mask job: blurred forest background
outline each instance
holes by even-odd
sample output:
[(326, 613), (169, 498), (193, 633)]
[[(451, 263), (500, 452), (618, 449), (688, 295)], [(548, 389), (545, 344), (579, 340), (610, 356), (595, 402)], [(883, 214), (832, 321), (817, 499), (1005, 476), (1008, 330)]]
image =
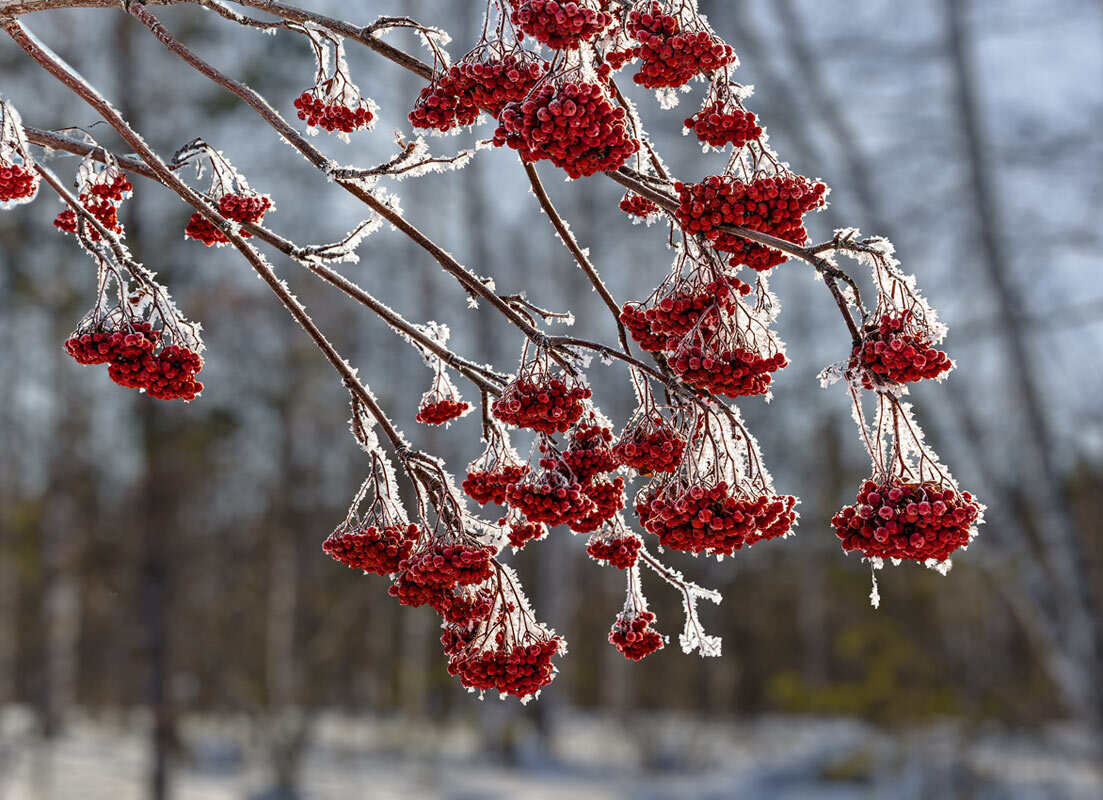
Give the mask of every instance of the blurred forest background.
[[(848, 337), (826, 292), (798, 262), (774, 270), (791, 365), (776, 380), (773, 403), (741, 403), (780, 488), (802, 497), (799, 534), (723, 561), (676, 561), (697, 581), (721, 589), (725, 603), (703, 613), (726, 650), (721, 660), (682, 656), (676, 645), (633, 665), (604, 641), (622, 597), (621, 575), (597, 567), (564, 529), (515, 559), (539, 615), (571, 642), (556, 682), (531, 706), (468, 695), (445, 672), (435, 614), (391, 601), (385, 580), (357, 575), (320, 552), (364, 475), (366, 460), (349, 434), (347, 395), (330, 368), (233, 250), (209, 250), (181, 236), (191, 210), (140, 177), (124, 210), (132, 249), (169, 284), (183, 312), (206, 327), (205, 393), (191, 405), (157, 403), (67, 359), (60, 346), (94, 298), (93, 265), (50, 224), (58, 207), (45, 189), (35, 202), (0, 216), (0, 531), (0, 797), (331, 797), (408, 795), (514, 796), (574, 775), (571, 791), (579, 796), (676, 796), (773, 796), (849, 795), (1012, 797), (1099, 796), (1100, 630), (1103, 566), (1103, 280), (1103, 4), (1095, 0), (866, 0), (700, 0), (701, 9), (743, 59), (735, 79), (757, 87), (749, 103), (792, 168), (832, 186), (831, 207), (810, 220), (817, 242), (844, 225), (887, 236), (951, 331), (946, 347), (958, 365), (948, 382), (912, 390), (929, 438), (962, 483), (988, 505), (987, 524), (947, 577), (909, 564), (880, 573), (881, 610), (869, 608), (870, 568), (841, 552), (828, 521), (869, 471), (841, 388), (820, 389), (817, 371), (848, 354)], [(178, 61), (120, 11), (66, 11), (25, 17), (27, 26), (104, 92), (164, 157), (196, 135), (226, 152), (257, 190), (274, 195), (273, 228), (303, 244), (335, 241), (365, 214), (280, 142), (246, 107)], [(512, 150), (480, 153), (466, 169), (398, 185), (407, 216), (472, 269), (551, 308), (574, 310), (578, 334), (611, 340), (607, 313), (541, 215)], [(480, 451), (477, 414), (439, 431), (411, 419), (431, 373), (376, 319), (279, 257), (273, 263), (411, 438), (459, 469)], [(385, 228), (366, 241), (347, 273), (410, 318), (450, 324), (457, 351), (512, 369), (521, 342), (489, 313), (468, 310), (460, 288), (404, 236)], [(644, 298), (670, 265), (663, 229), (634, 226), (616, 207), (623, 190), (601, 177), (565, 184), (547, 163), (539, 168), (557, 204), (620, 300)], [(249, 32), (192, 6), (157, 10), (167, 27), (216, 65), (263, 92), (283, 113), (313, 80), (312, 56), (301, 38)], [(348, 47), (354, 79), (382, 108), (374, 133), (315, 140), (343, 162), (368, 166), (388, 159), (422, 81), (354, 44)], [(38, 128), (94, 124), (93, 114), (6, 39), (0, 40), (0, 91)], [(450, 31), (457, 59), (480, 31), (482, 0), (327, 0), (307, 5), (364, 23), (399, 12)], [(643, 117), (674, 174), (694, 180), (723, 166), (681, 135), (681, 120), (700, 102), (701, 86), (670, 113), (637, 91)], [(632, 408), (624, 372), (595, 363), (590, 375), (601, 407), (620, 426)], [(680, 604), (663, 586), (646, 586), (663, 631), (677, 633)], [(491, 134), (489, 125), (430, 143), (443, 153)], [(78, 159), (59, 155), (49, 165), (69, 181)], [(454, 776), (476, 762), (493, 786)], [(396, 31), (386, 39), (425, 56), (412, 37)], [(102, 124), (90, 130), (108, 147), (124, 150)]]

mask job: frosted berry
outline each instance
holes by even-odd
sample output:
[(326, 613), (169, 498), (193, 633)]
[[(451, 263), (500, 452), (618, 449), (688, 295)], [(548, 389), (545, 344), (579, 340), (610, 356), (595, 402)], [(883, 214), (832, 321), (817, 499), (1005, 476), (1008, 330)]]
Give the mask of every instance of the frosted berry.
[(664, 636), (649, 627), (655, 620), (654, 613), (645, 611), (639, 612), (624, 612), (618, 615), (608, 638), (618, 651), (630, 660), (637, 661), (663, 648), (665, 644)]
[(803, 224), (804, 214), (825, 204), (826, 185), (813, 183), (800, 176), (788, 175), (762, 178), (747, 183), (729, 176), (710, 176), (697, 184), (675, 183), (681, 204), (675, 215), (685, 231), (692, 234), (703, 234), (717, 250), (731, 253), (731, 266), (744, 264), (762, 272), (784, 262), (787, 257), (781, 252), (719, 230), (720, 225), (732, 225), (767, 234), (797, 244), (806, 243), (808, 235)]
[(492, 575), (491, 559), (497, 553), (494, 547), (468, 545), (460, 542), (448, 543), (438, 541), (433, 543), (423, 550), (414, 553), (402, 561), (400, 567), (405, 579), (422, 585), (446, 588), (482, 583)]
[(587, 543), (587, 553), (596, 560), (606, 562), (618, 569), (628, 569), (636, 564), (642, 541), (639, 537), (632, 534), (627, 534), (619, 536), (603, 536), (595, 533)]
[(618, 476), (612, 481), (592, 482), (583, 486), (584, 495), (593, 503), (593, 509), (586, 514), (575, 518), (568, 522), (568, 527), (573, 531), (580, 533), (588, 533), (598, 530), (602, 524), (610, 519), (625, 506), (624, 478)]
[(655, 203), (647, 198), (629, 191), (623, 196), (619, 204), (620, 210), (629, 215), (645, 219), (653, 218), (661, 213), (660, 207)]
[(634, 339), (643, 349), (653, 352), (676, 349), (681, 338), (698, 327), (706, 333), (715, 329), (722, 312), (728, 312), (735, 308), (736, 298), (750, 293), (750, 286), (734, 278), (728, 278), (723, 282), (713, 281), (698, 289), (677, 289), (660, 298), (649, 308), (637, 303), (626, 303), (621, 310), (620, 319)]
[(634, 82), (644, 87), (656, 89), (681, 87), (695, 77), (735, 64), (737, 60), (733, 48), (705, 30), (685, 30), (677, 17), (663, 13), (662, 3), (653, 2), (642, 10), (634, 10), (628, 14), (627, 31), (638, 44), (632, 48), (607, 54), (607, 59), (612, 69), (618, 69), (630, 60), (639, 59), (641, 63), (640, 70), (633, 77)]
[(473, 644), (458, 650), (449, 660), (448, 673), (457, 676), (464, 686), (479, 690), (496, 690), (502, 694), (508, 694), (523, 698), (534, 694), (553, 680), (555, 673), (551, 660), (562, 648), (562, 638), (545, 634), (532, 636), (527, 643), (506, 641), (503, 635), (498, 633), (496, 647), (479, 651)]
[(7, 164), (0, 160), (0, 203), (5, 203), (11, 201), (26, 201), (34, 196), (38, 188), (39, 180), (38, 175), (19, 164)]
[(518, 510), (529, 522), (546, 524), (553, 526), (583, 518), (597, 509), (594, 502), (586, 495), (582, 484), (566, 475), (560, 469), (545, 469), (529, 475), (522, 481), (507, 485), (505, 492), (505, 500), (509, 507)]
[(144, 364), (146, 373), (143, 387), (150, 396), (165, 400), (180, 399), (191, 401), (203, 390), (203, 384), (196, 380), (197, 373), (202, 370), (203, 364), (202, 358), (195, 352), (186, 347), (175, 345), (166, 346), (155, 356), (153, 361), (147, 358)]
[(642, 474), (673, 472), (681, 462), (686, 442), (685, 438), (671, 426), (663, 422), (661, 418), (654, 419), (644, 417), (627, 427), (612, 451), (619, 462), (634, 469)]
[(299, 119), (305, 121), (309, 127), (320, 127), (329, 132), (338, 131), (346, 134), (357, 130), (370, 128), (375, 117), (370, 105), (362, 101), (355, 103), (328, 101), (312, 90), (301, 94), (293, 103)]
[(771, 373), (787, 366), (788, 362), (783, 354), (763, 355), (736, 345), (725, 345), (716, 338), (709, 342), (697, 343), (686, 340), (668, 361), (670, 367), (684, 383), (705, 392), (732, 397), (750, 396), (766, 394), (770, 391)]
[(415, 128), (429, 128), (445, 132), (455, 127), (474, 124), (482, 110), (497, 118), (507, 103), (523, 100), (547, 70), (547, 63), (538, 57), (523, 51), (508, 54), (501, 58), (481, 59), (477, 50), (448, 69), (431, 84), (422, 90), (408, 119)]
[(430, 425), (440, 425), (463, 416), (472, 406), (464, 401), (447, 398), (438, 401), (422, 404), (415, 418), (419, 422)]
[[(225, 193), (218, 201), (218, 212), (226, 219), (238, 222), (260, 223), (273, 204), (268, 196), (254, 193)], [(198, 212), (194, 212), (185, 230), (185, 236), (202, 242), (208, 246), (227, 243), (229, 240), (224, 233)], [(251, 234), (246, 231), (239, 231), (242, 238), (251, 238)]]
[(682, 489), (676, 486), (651, 488), (636, 499), (636, 510), (645, 529), (656, 536), (664, 547), (687, 552), (727, 555), (759, 541), (786, 535), (795, 521), (795, 498), (791, 496), (760, 495), (756, 496), (733, 496), (726, 482), (722, 481), (713, 486), (695, 485)]
[(493, 469), (469, 471), (466, 478), (462, 484), (462, 488), (465, 493), (481, 505), (492, 503), (505, 506), (505, 490), (508, 485), (520, 481), (528, 471), (528, 467), (523, 465), (514, 465), (504, 464)]
[(731, 144), (740, 149), (750, 141), (759, 139), (763, 132), (762, 128), (756, 124), (756, 118), (754, 114), (738, 108), (726, 108), (724, 103), (718, 102), (706, 106), (685, 120), (684, 126), (691, 130), (699, 140), (714, 147), (720, 147)]
[(933, 347), (930, 339), (911, 324), (912, 312), (905, 312), (899, 315), (883, 314), (877, 324), (870, 325), (865, 328), (862, 342), (854, 348), (849, 365), (851, 371), (862, 369), (861, 380), (866, 389), (874, 389), (874, 380), (892, 383), (912, 382), (937, 377), (950, 369), (953, 365), (947, 354)]
[(920, 483), (906, 483), (897, 478), (887, 482), (865, 481), (858, 494), (856, 503), (841, 510), (832, 521), (844, 550), (858, 550), (866, 556), (921, 561), (945, 561), (957, 549), (969, 543), (972, 529), (980, 515), (980, 507), (969, 492), (961, 492), (932, 482)]
[(500, 518), (497, 524), (509, 527), (507, 538), (511, 547), (518, 550), (524, 547), (528, 542), (541, 540), (548, 535), (548, 528), (543, 523), (532, 523), (521, 517), (511, 519), (507, 518)]
[(351, 568), (382, 575), (399, 572), (401, 562), (408, 557), (418, 539), (419, 530), (416, 524), (400, 525), (358, 527), (350, 530), (344, 527), (339, 528), (323, 543), (323, 550), (335, 560)]
[(595, 38), (613, 23), (613, 15), (599, 8), (592, 0), (510, 0), (514, 8), (510, 16), (511, 21), (524, 35), (531, 36), (543, 44), (555, 50), (578, 49), (582, 44)]
[(542, 433), (550, 434), (566, 432), (584, 413), (583, 401), (591, 397), (591, 390), (583, 386), (569, 386), (561, 379), (548, 377), (537, 382), (519, 378), (510, 383), (501, 397), (492, 404), (492, 413), (495, 418), (516, 427), (532, 429)]
[(572, 432), (568, 442), (568, 447), (561, 454), (562, 461), (578, 480), (584, 482), (599, 474), (611, 472), (617, 468), (618, 462), (612, 451), (611, 445), (613, 437), (609, 428), (598, 425), (579, 425)]
[(630, 136), (625, 110), (613, 103), (603, 88), (597, 84), (566, 82), (550, 82), (538, 87), (523, 101), (510, 103), (502, 111), (494, 137), (495, 146), (507, 145), (518, 151), (523, 161), (530, 162), (549, 159), (575, 179), (619, 168), (639, 149), (639, 142)]

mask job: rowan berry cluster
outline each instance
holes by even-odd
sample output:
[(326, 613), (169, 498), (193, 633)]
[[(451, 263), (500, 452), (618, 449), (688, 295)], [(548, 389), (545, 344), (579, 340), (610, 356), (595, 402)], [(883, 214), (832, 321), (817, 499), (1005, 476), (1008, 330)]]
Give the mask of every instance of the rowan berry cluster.
[(323, 550), (335, 560), (351, 568), (382, 575), (397, 573), (403, 561), (407, 559), (419, 538), (419, 527), (414, 524), (395, 524), (379, 527), (374, 525), (353, 527), (341, 526), (323, 543)]
[(570, 519), (567, 524), (572, 531), (579, 533), (589, 533), (597, 530), (625, 506), (625, 478), (617, 476), (612, 481), (604, 480), (591, 480), (583, 484), (582, 490), (586, 497), (592, 504), (593, 508), (587, 514)]
[(582, 520), (597, 511), (597, 506), (586, 493), (586, 487), (563, 468), (561, 463), (551, 459), (541, 459), (541, 470), (529, 473), (523, 480), (508, 485), (505, 490), (505, 499), (508, 506), (520, 512), (530, 522), (547, 524), (551, 526)]
[(613, 448), (613, 452), (618, 461), (642, 474), (662, 473), (675, 471), (681, 463), (686, 444), (686, 438), (658, 415), (642, 414), (627, 425), (618, 442)]
[[(123, 232), (123, 228), (118, 218), (118, 207), (134, 188), (124, 174), (115, 170), (100, 170), (93, 182), (88, 184), (78, 197), (80, 203), (102, 226), (113, 233), (119, 234)], [(73, 209), (67, 208), (56, 217), (53, 224), (65, 233), (75, 234), (77, 230), (77, 216)], [(88, 236), (93, 241), (100, 241), (102, 237), (97, 230), (89, 228)]]
[(492, 503), (499, 505), (505, 505), (505, 491), (507, 486), (521, 480), (529, 471), (528, 466), (508, 463), (499, 465), (489, 469), (479, 469), (469, 470), (466, 477), (461, 486), (462, 490), (470, 497), (481, 505)]
[(706, 106), (684, 121), (684, 126), (692, 131), (699, 140), (714, 147), (721, 147), (727, 144), (733, 144), (735, 148), (741, 148), (751, 141), (758, 139), (764, 131), (756, 122), (756, 114), (737, 108), (728, 109), (723, 102), (716, 102)]
[(722, 480), (714, 485), (693, 485), (686, 487), (679, 482), (656, 486), (642, 493), (636, 502), (636, 511), (645, 529), (657, 537), (664, 547), (687, 552), (715, 555), (730, 555), (741, 548), (788, 533), (795, 521), (795, 498), (790, 496), (739, 494), (733, 495), (727, 482)]
[(876, 381), (902, 383), (934, 378), (951, 369), (953, 365), (947, 354), (933, 347), (931, 340), (911, 324), (913, 316), (909, 310), (899, 314), (883, 314), (878, 323), (867, 326), (861, 343), (854, 348), (849, 364), (850, 371), (861, 370), (861, 380), (865, 388), (873, 389)]
[(734, 278), (728, 278), (723, 281), (712, 281), (699, 288), (677, 289), (664, 296), (648, 308), (638, 303), (626, 303), (621, 310), (620, 319), (635, 341), (644, 349), (650, 352), (670, 351), (678, 349), (680, 340), (697, 327), (706, 333), (715, 331), (723, 313), (730, 312), (735, 308), (737, 296), (746, 296), (751, 291), (751, 287)]
[(127, 388), (143, 389), (152, 397), (167, 400), (177, 399), (192, 400), (202, 391), (203, 384), (195, 379), (203, 364), (201, 357), (188, 347), (172, 344), (158, 348), (161, 344), (162, 332), (152, 328), (149, 322), (134, 322), (123, 328), (111, 329), (96, 329), (74, 333), (64, 344), (65, 351), (82, 365), (108, 364), (108, 374), (114, 382)]
[(762, 395), (769, 393), (772, 373), (787, 366), (788, 362), (783, 353), (766, 355), (733, 343), (725, 343), (722, 337), (713, 337), (706, 341), (685, 340), (668, 360), (670, 367), (684, 383), (705, 392), (731, 397)]
[[(267, 212), (273, 205), (269, 196), (243, 190), (237, 193), (231, 192), (225, 193), (218, 199), (218, 213), (225, 218), (237, 222), (260, 223)], [(202, 242), (208, 247), (217, 244), (226, 244), (229, 240), (223, 232), (199, 212), (194, 212), (185, 228), (185, 236)], [(251, 238), (251, 234), (246, 231), (239, 231), (242, 238)]]
[(299, 119), (305, 121), (309, 127), (320, 127), (329, 132), (337, 131), (347, 134), (357, 130), (371, 128), (375, 117), (370, 104), (362, 102), (351, 104), (344, 102), (337, 102), (333, 99), (327, 100), (316, 88), (302, 93), (293, 103)]
[(509, 526), (507, 537), (510, 546), (517, 550), (522, 548), (531, 541), (537, 541), (546, 537), (548, 533), (547, 527), (541, 523), (532, 523), (519, 515), (511, 519), (507, 517), (502, 518), (497, 522), (501, 526)]
[(604, 425), (590, 424), (580, 424), (572, 430), (568, 440), (568, 446), (561, 454), (562, 462), (578, 480), (586, 482), (600, 473), (607, 473), (616, 469), (619, 465), (611, 446), (613, 438), (611, 430)]
[(645, 219), (655, 217), (661, 213), (660, 207), (655, 203), (647, 198), (629, 191), (624, 195), (619, 204), (620, 210), (629, 215)]
[(587, 553), (596, 560), (606, 562), (618, 569), (625, 570), (630, 568), (636, 564), (643, 542), (638, 536), (626, 532), (621, 535), (609, 535), (595, 534), (590, 537), (587, 544)]
[(737, 61), (734, 49), (706, 30), (685, 30), (676, 16), (664, 13), (661, 2), (652, 2), (641, 10), (633, 10), (628, 14), (627, 31), (639, 45), (628, 49), (609, 53), (605, 57), (612, 69), (618, 69), (637, 57), (641, 63), (640, 70), (632, 77), (635, 83), (644, 87), (656, 89), (681, 87), (697, 76), (730, 66)]
[(762, 272), (784, 262), (787, 258), (783, 253), (722, 231), (719, 226), (732, 225), (767, 234), (797, 244), (803, 244), (808, 238), (803, 223), (803, 214), (825, 204), (826, 185), (793, 175), (779, 175), (755, 180), (749, 183), (729, 176), (710, 176), (697, 184), (675, 183), (674, 188), (679, 193), (680, 205), (676, 215), (685, 232), (703, 234), (717, 250), (732, 254), (730, 262), (733, 267), (743, 264)]
[(625, 109), (614, 105), (604, 89), (597, 84), (553, 81), (539, 86), (524, 101), (508, 103), (501, 113), (494, 137), (495, 146), (507, 145), (517, 150), (524, 161), (531, 162), (548, 159), (574, 179), (620, 168), (639, 148), (639, 142), (629, 134)]
[(531, 36), (541, 43), (555, 50), (573, 50), (598, 36), (614, 22), (613, 16), (600, 8), (594, 0), (510, 0), (514, 8), (510, 16), (511, 21), (520, 31), (518, 37)]
[(868, 480), (863, 483), (854, 505), (843, 508), (832, 521), (844, 550), (858, 550), (866, 556), (919, 561), (944, 561), (957, 549), (969, 543), (973, 526), (980, 516), (980, 508), (970, 493), (957, 491), (934, 482), (906, 483), (900, 478), (885, 481)]
[(634, 661), (638, 661), (664, 647), (665, 643), (664, 637), (650, 627), (656, 618), (654, 613), (647, 611), (632, 611), (619, 614), (608, 637), (610, 643), (616, 646), (617, 650), (627, 658)]
[(451, 398), (444, 398), (433, 402), (423, 402), (415, 418), (419, 422), (429, 425), (441, 425), (462, 416), (471, 409), (471, 405), (464, 401)]
[(519, 428), (528, 428), (545, 434), (564, 433), (581, 417), (584, 411), (583, 401), (593, 396), (591, 390), (583, 386), (570, 386), (561, 379), (545, 375), (532, 381), (519, 377), (510, 383), (500, 398), (493, 402), (491, 410), (494, 417), (501, 421)]
[[(453, 650), (448, 666), (448, 673), (458, 677), (464, 686), (478, 690), (496, 690), (501, 693), (524, 698), (536, 693), (553, 679), (555, 671), (550, 659), (561, 651), (563, 643), (561, 637), (543, 633), (530, 639), (528, 643), (510, 641), (502, 629), (495, 634), (495, 647), (481, 650), (453, 630), (446, 630), (442, 640), (448, 650)], [(504, 627), (506, 623), (501, 621), (499, 628)]]
[(465, 586), (450, 593), (444, 593), (434, 607), (448, 625), (461, 629), (470, 629), (488, 619), (493, 611), (494, 597), (490, 590), (484, 587)]
[(0, 159), (0, 203), (5, 203), (11, 201), (21, 201), (30, 199), (37, 191), (39, 179), (35, 173), (18, 164), (9, 164)]

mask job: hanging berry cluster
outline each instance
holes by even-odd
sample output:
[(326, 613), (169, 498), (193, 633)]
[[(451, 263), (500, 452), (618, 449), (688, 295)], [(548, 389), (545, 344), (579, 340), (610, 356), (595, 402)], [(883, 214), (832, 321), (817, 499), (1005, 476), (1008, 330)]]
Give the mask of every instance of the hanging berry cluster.
[(32, 170), (33, 161), (18, 112), (8, 101), (0, 101), (0, 203), (3, 207), (31, 201), (37, 192), (39, 181), (38, 175)]
[(343, 40), (317, 25), (307, 23), (298, 28), (310, 40), (317, 66), (314, 86), (300, 94), (293, 102), (298, 118), (306, 122), (310, 129), (321, 128), (329, 132), (334, 132), (347, 142), (351, 132), (371, 129), (376, 117), (376, 106), (370, 99), (364, 98), (351, 78), (344, 52)]
[(594, 39), (613, 23), (614, 16), (601, 8), (597, 0), (509, 0), (514, 8), (509, 19), (520, 31), (518, 38), (522, 40), (525, 34), (554, 50), (573, 50)]

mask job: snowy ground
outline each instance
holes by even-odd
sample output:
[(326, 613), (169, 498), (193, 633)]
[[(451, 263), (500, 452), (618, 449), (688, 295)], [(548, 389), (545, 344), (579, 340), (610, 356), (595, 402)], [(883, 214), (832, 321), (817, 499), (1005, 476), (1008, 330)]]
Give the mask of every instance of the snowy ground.
[[(962, 798), (966, 799), (1103, 798), (1103, 769), (1097, 761), (1100, 742), (1061, 725), (1017, 733), (983, 727), (972, 729), (950, 722), (891, 733), (850, 720), (778, 716), (734, 725), (671, 715), (634, 717), (626, 724), (613, 718), (571, 713), (557, 716), (546, 748), (523, 726), (512, 735), (515, 766), (506, 766), (481, 752), (479, 730), (462, 725), (324, 716), (315, 722), (313, 745), (302, 768), (303, 797), (321, 800), (355, 798), (448, 798), (452, 800), (507, 798), (593, 800), (600, 798), (772, 798), (810, 800), (853, 798)], [(76, 720), (49, 751), (35, 745), (30, 716), (16, 708), (0, 712), (0, 800), (140, 800), (148, 758), (139, 718)], [(182, 733), (188, 755), (173, 771), (174, 797), (180, 800), (256, 800), (270, 784), (263, 754), (248, 719), (189, 719)]]

